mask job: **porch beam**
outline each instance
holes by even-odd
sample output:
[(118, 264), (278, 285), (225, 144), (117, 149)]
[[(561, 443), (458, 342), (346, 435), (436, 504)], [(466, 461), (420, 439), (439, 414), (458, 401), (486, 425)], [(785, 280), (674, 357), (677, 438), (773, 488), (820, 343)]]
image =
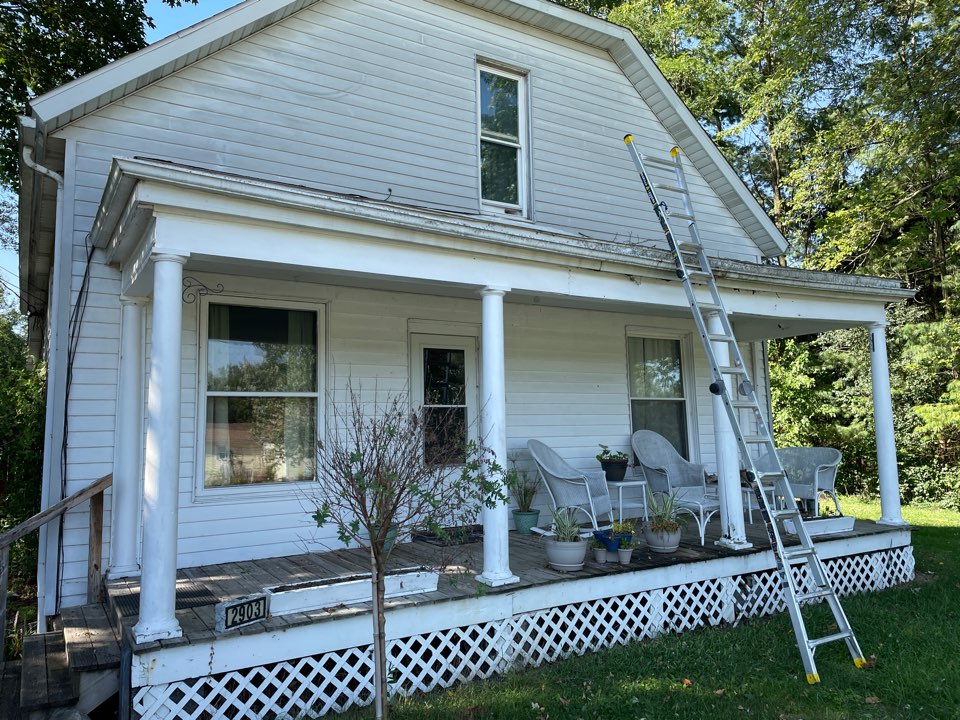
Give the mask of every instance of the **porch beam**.
[(112, 499), (109, 578), (137, 576), (140, 571), (137, 549), (139, 518), (139, 502), (143, 471), (142, 449), (143, 445), (144, 328), (145, 298), (121, 297), (121, 341), (118, 386), (118, 403)]
[[(740, 472), (739, 447), (728, 415), (721, 396), (712, 394), (712, 405), (717, 465), (718, 489), (720, 504), (721, 538), (715, 544), (740, 551), (754, 546), (747, 539), (744, 519), (743, 496), (740, 483)], [(712, 348), (718, 364), (722, 366), (731, 366), (729, 343), (723, 341), (712, 341)], [(718, 313), (710, 313), (707, 317), (707, 329), (710, 334), (724, 335), (725, 331)], [(737, 379), (727, 374), (723, 380), (732, 399), (737, 391)]]
[[(481, 358), (481, 393), (480, 426), (483, 441), (495, 455), (497, 462), (505, 467), (507, 461), (504, 329), (503, 299), (508, 288), (488, 286), (481, 290), (482, 303)], [(483, 570), (477, 580), (489, 586), (501, 586), (519, 582), (519, 578), (511, 572), (509, 565), (509, 523), (508, 506), (506, 502), (499, 502), (493, 507), (483, 506), (482, 515), (484, 532), (483, 537)], [(502, 478), (498, 479), (503, 492)]]
[(875, 323), (870, 326), (871, 371), (880, 495), (881, 505), (881, 517), (877, 523), (894, 526), (903, 526), (907, 524), (902, 517), (892, 406), (886, 339), (886, 323)]
[(161, 254), (154, 256), (154, 269), (151, 353), (147, 409), (148, 420), (146, 438), (143, 501), (143, 541), (140, 609), (139, 620), (133, 630), (137, 643), (180, 637), (182, 632), (175, 615), (179, 477), (182, 301), (182, 277), (186, 256)]

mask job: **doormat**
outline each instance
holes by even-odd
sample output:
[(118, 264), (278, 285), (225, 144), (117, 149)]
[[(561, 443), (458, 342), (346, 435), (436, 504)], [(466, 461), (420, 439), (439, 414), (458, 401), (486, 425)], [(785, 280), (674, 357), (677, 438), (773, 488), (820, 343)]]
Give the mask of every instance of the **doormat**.
[[(177, 581), (175, 610), (183, 610), (210, 605), (215, 605), (221, 600), (215, 596), (204, 586), (192, 581)], [(116, 595), (112, 599), (114, 605), (119, 609), (122, 616), (129, 617), (138, 615), (139, 609), (140, 591)]]

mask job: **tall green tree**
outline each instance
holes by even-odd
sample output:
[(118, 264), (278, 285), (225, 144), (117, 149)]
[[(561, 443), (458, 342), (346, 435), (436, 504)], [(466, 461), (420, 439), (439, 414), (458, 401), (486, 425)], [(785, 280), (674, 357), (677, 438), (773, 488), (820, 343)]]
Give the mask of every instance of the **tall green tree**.
[(861, 31), (857, 0), (799, 3), (780, 0), (634, 0), (611, 10), (608, 19), (631, 29), (690, 108), (711, 135), (782, 232), (801, 246), (807, 223), (792, 211), (794, 187), (788, 180), (805, 146), (831, 108), (852, 92), (846, 55)]
[[(145, 0), (0, 0), (0, 183), (15, 190), (18, 185), (16, 149), (16, 115), (26, 113), (28, 98), (41, 94), (145, 46), (145, 27), (153, 27), (152, 19), (145, 12)], [(176, 7), (185, 2), (195, 4), (198, 0), (163, 0), (165, 4)]]

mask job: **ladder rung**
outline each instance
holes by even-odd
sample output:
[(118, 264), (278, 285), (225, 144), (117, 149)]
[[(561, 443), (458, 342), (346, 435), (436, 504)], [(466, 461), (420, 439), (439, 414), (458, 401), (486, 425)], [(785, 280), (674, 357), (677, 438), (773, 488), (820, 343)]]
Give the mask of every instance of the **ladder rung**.
[(757, 479), (762, 481), (770, 478), (779, 479), (783, 477), (784, 473), (780, 471), (767, 471), (763, 472), (757, 472)]
[[(738, 374), (746, 376), (748, 374), (745, 368), (736, 366), (719, 366), (718, 369), (721, 373), (726, 374)], [(768, 439), (764, 436), (762, 436), (764, 440)], [(760, 435), (755, 437), (761, 437)]]
[(850, 629), (819, 638), (808, 640), (808, 646), (812, 649), (825, 644), (839, 640), (845, 640), (852, 637), (852, 633)]
[(672, 168), (676, 166), (676, 161), (672, 159), (669, 160), (654, 156), (641, 155), (642, 159), (644, 163), (655, 164)]
[(800, 593), (794, 596), (798, 602), (832, 596), (834, 593), (830, 587), (823, 587), (825, 588), (820, 588), (814, 591), (804, 593)]
[(742, 409), (753, 409), (758, 410), (759, 408), (757, 404), (751, 401), (732, 401), (731, 403), (735, 408)]
[(672, 211), (668, 213), (670, 217), (684, 220), (693, 221), (695, 220), (695, 217), (691, 214), (680, 212), (674, 212)]
[(709, 340), (716, 341), (723, 341), (731, 343), (736, 343), (736, 340), (733, 338), (724, 334), (709, 334), (708, 332), (707, 336)]
[(691, 241), (685, 240), (675, 241), (679, 251), (685, 252), (698, 253), (702, 248), (702, 244)]
[(683, 188), (677, 186), (660, 183), (654, 183), (654, 187), (658, 189), (685, 195), (689, 194), (688, 191)]
[(796, 559), (809, 558), (815, 555), (815, 549), (812, 547), (800, 547), (798, 548), (785, 549), (783, 553), (784, 560), (791, 561)]
[(777, 519), (784, 518), (788, 518), (793, 519), (796, 523), (800, 518), (800, 514), (798, 511), (787, 509), (781, 510), (775, 510), (771, 511), (771, 516)]
[(692, 269), (687, 269), (687, 276), (701, 276), (708, 279), (713, 277), (712, 273), (704, 270)]
[(768, 437), (764, 435), (744, 435), (743, 438), (745, 443), (755, 444), (759, 444), (768, 443), (772, 445), (772, 443)]

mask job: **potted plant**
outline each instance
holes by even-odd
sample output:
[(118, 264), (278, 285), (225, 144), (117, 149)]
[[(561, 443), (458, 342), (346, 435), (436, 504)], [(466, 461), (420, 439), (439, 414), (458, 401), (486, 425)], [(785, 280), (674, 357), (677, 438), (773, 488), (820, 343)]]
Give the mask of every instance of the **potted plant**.
[(618, 554), (619, 564), (626, 565), (630, 563), (635, 546), (635, 542), (631, 536), (622, 536), (619, 541)]
[(514, 525), (519, 534), (530, 535), (531, 529), (537, 525), (539, 521), (540, 511), (531, 507), (536, 495), (539, 485), (539, 478), (535, 475), (531, 478), (526, 472), (519, 470), (514, 466), (507, 471), (504, 478), (504, 483), (517, 504), (517, 508), (513, 510)]
[(661, 493), (656, 495), (650, 495), (649, 519), (644, 525), (644, 537), (651, 551), (658, 553), (667, 553), (674, 552), (679, 546), (682, 525), (677, 516), (676, 497), (673, 493), (667, 494)]
[(606, 562), (607, 558), (607, 552), (605, 544), (599, 539), (595, 537), (590, 542), (590, 546), (593, 550), (594, 554), (594, 558), (597, 563), (602, 564)]
[(625, 537), (631, 541), (635, 532), (635, 528), (632, 521), (623, 521), (619, 522), (614, 522), (609, 529), (593, 531), (595, 540), (603, 545), (607, 554), (607, 560), (613, 563), (617, 558), (617, 552), (620, 546), (621, 539)]
[(553, 520), (551, 531), (546, 535), (544, 540), (548, 563), (554, 569), (566, 572), (580, 570), (583, 566), (587, 548), (587, 544), (581, 535), (581, 529), (576, 520), (574, 508), (560, 508), (553, 512)]
[(601, 443), (601, 452), (596, 455), (596, 459), (600, 462), (601, 466), (605, 473), (607, 482), (619, 482), (624, 480), (629, 459), (627, 454), (621, 451), (611, 451), (609, 447)]

